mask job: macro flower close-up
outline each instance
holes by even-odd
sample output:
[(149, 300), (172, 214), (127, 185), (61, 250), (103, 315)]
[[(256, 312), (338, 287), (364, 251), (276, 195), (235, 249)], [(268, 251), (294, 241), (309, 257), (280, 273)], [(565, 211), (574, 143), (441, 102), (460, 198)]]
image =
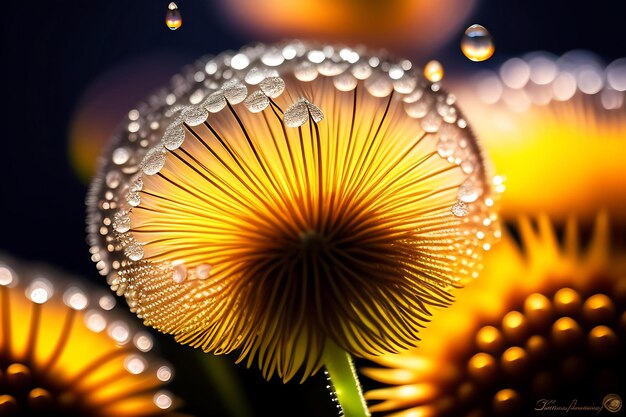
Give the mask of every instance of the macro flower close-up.
[(370, 0), (147, 0), (35, 1), (7, 4), (2, 33), (4, 117), (0, 167), (0, 416), (331, 417), (578, 417), (623, 415), (626, 373), (620, 359), (625, 347), (626, 207), (626, 39), (623, 33), (624, 1)]
[[(236, 349), (249, 365), (256, 359), (267, 378), (275, 372), (286, 381), (302, 370), (303, 379), (320, 369), (329, 343), (358, 356), (413, 348), (432, 307), (450, 304), (449, 289), (478, 276), (481, 255), (498, 231), (490, 178), (481, 149), (455, 104), (455, 98), (425, 79), (409, 61), (372, 55), (366, 50), (296, 41), (273, 45), (256, 45), (199, 62), (153, 102), (162, 104), (128, 112), (128, 126), (110, 148), (89, 198), (89, 227), (94, 259), (114, 290), (125, 295), (130, 306), (146, 324), (175, 335), (178, 340), (209, 352), (228, 353)], [(137, 141), (137, 132), (147, 131), (145, 140)]]

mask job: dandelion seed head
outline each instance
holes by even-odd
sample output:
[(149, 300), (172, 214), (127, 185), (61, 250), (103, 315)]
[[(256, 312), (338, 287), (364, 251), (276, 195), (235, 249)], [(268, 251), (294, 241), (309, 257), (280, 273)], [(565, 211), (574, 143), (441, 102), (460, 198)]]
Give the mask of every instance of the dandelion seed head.
[[(126, 129), (113, 138), (111, 148), (131, 151), (125, 162), (113, 161), (107, 151), (89, 196), (89, 237), (96, 266), (145, 324), (175, 335), (178, 341), (218, 354), (236, 351), (249, 366), (256, 361), (266, 377), (276, 374), (287, 381), (299, 372), (304, 378), (319, 369), (325, 344), (330, 340), (356, 356), (396, 351), (413, 346), (432, 306), (446, 306), (453, 300), (449, 291), (476, 276), (482, 254), (498, 232), (489, 167), (472, 132), (456, 106), (454, 98), (425, 79), (420, 69), (385, 54), (375, 55), (366, 49), (292, 41), (274, 45), (253, 45), (206, 60), (174, 78), (169, 91), (155, 95), (138, 107), (137, 124), (157, 122), (159, 128), (147, 135), (147, 145), (132, 141)], [(199, 105), (191, 103), (191, 95), (200, 90), (207, 99)], [(121, 182), (112, 188), (105, 179), (114, 177)], [(107, 222), (114, 224), (103, 234), (99, 229)], [(199, 70), (207, 74), (200, 82), (194, 75)], [(479, 242), (475, 237), (480, 231), (485, 238)]]

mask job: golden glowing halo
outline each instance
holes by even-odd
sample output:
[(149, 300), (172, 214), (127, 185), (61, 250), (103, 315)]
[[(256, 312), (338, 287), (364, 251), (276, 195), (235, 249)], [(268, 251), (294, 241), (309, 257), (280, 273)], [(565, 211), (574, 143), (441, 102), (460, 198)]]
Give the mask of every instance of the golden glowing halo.
[(410, 62), (346, 47), (288, 42), (277, 45), (259, 45), (199, 62), (191, 71), (173, 79), (172, 90), (150, 100), (148, 106), (129, 112), (129, 129), (114, 139), (89, 197), (89, 225), (92, 257), (115, 291), (126, 296), (130, 306), (147, 324), (176, 335), (177, 340), (220, 354), (240, 349), (240, 360), (258, 360), (263, 373), (290, 379), (300, 370), (305, 377), (319, 369), (324, 346), (329, 340), (358, 355), (397, 351), (414, 345), (430, 306), (449, 304), (448, 289), (476, 276), (482, 252), (498, 234), (491, 184), (480, 149), (451, 96), (425, 80)]

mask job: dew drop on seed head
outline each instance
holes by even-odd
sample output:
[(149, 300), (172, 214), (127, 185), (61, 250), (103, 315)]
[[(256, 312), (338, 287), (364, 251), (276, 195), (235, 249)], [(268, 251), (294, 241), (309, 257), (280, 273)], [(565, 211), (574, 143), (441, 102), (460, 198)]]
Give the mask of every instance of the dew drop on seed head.
[(467, 28), (461, 40), (461, 50), (466, 57), (471, 60), (477, 62), (485, 61), (491, 57), (495, 51), (495, 48), (491, 34), (482, 25), (474, 24)]
[(464, 202), (460, 201), (456, 202), (458, 203), (455, 203), (451, 210), (452, 214), (457, 217), (462, 217), (466, 216), (469, 212), (468, 206)]

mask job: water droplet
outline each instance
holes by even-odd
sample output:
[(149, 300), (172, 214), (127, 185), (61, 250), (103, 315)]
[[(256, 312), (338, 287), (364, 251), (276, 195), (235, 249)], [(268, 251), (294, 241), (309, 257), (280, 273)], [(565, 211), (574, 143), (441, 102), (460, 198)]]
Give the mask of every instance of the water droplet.
[(358, 81), (353, 75), (348, 72), (344, 72), (344, 73), (334, 77), (333, 81), (335, 88), (340, 91), (350, 91), (357, 87)]
[(307, 103), (303, 100), (297, 102), (291, 106), (285, 111), (284, 116), (284, 122), (286, 126), (291, 127), (298, 127), (302, 125), (307, 122), (308, 116), (308, 112), (306, 104)]
[(244, 69), (249, 65), (250, 61), (250, 59), (243, 53), (237, 53), (231, 60), (231, 61), (230, 65), (235, 69), (240, 70)]
[(211, 274), (212, 266), (208, 264), (204, 263), (196, 266), (195, 270), (196, 272), (197, 278), (201, 280), (207, 279), (210, 275)]
[(481, 193), (481, 190), (474, 179), (468, 178), (459, 188), (457, 194), (457, 198), (461, 201), (467, 203), (471, 203), (477, 200)]
[(278, 77), (278, 72), (274, 69), (265, 68), (253, 67), (244, 77), (245, 82), (251, 85), (257, 85), (263, 80), (268, 77)]
[(268, 97), (273, 98), (280, 96), (285, 88), (285, 84), (283, 79), (279, 77), (269, 77), (265, 79), (260, 83), (260, 88)]
[(224, 83), (223, 88), (224, 93), (224, 97), (232, 104), (237, 104), (242, 102), (246, 98), (247, 94), (247, 87), (237, 79), (233, 79)]
[(52, 297), (54, 289), (51, 282), (43, 278), (38, 278), (32, 282), (26, 290), (26, 294), (29, 299), (33, 302), (38, 304), (42, 304), (49, 300)]
[(126, 195), (126, 199), (129, 204), (134, 207), (138, 206), (140, 203), (140, 196), (138, 192), (133, 190), (129, 190), (129, 191)]
[(89, 300), (83, 291), (76, 287), (71, 287), (66, 290), (63, 296), (64, 304), (75, 310), (82, 310), (86, 308)]
[(205, 122), (208, 116), (207, 110), (200, 106), (188, 106), (181, 112), (181, 116), (186, 124), (190, 126), (197, 126)]
[(320, 74), (327, 76), (334, 76), (343, 73), (349, 66), (349, 64), (345, 62), (335, 62), (331, 60), (327, 60), (322, 63), (318, 65), (318, 70)]
[(612, 89), (619, 91), (626, 91), (626, 58), (619, 58), (609, 64), (606, 68), (606, 75), (608, 83)]
[(167, 366), (163, 365), (157, 369), (156, 375), (159, 380), (163, 382), (167, 382), (167, 381), (171, 380), (172, 376), (173, 373), (171, 368)]
[(184, 141), (185, 135), (184, 128), (180, 125), (172, 125), (165, 130), (164, 135), (162, 139), (162, 143), (165, 148), (169, 150), (174, 150), (180, 147)]
[(281, 50), (277, 48), (273, 47), (264, 53), (261, 59), (262, 63), (268, 66), (278, 66), (284, 62), (284, 57)]
[(117, 165), (121, 165), (125, 163), (129, 160), (130, 156), (130, 153), (128, 149), (123, 147), (120, 147), (115, 149), (112, 154), (112, 159), (113, 163)]
[(352, 74), (358, 79), (361, 80), (367, 79), (372, 73), (372, 69), (370, 65), (366, 62), (360, 62), (362, 63), (355, 64), (351, 69)]
[(308, 61), (304, 61), (296, 66), (293, 70), (294, 76), (299, 80), (304, 82), (313, 81), (319, 74), (315, 65)]
[(315, 105), (314, 104), (307, 101), (307, 106), (311, 117), (315, 123), (318, 123), (323, 120), (324, 116), (324, 115), (320, 108)]
[(244, 105), (248, 108), (249, 112), (256, 113), (263, 111), (269, 104), (269, 100), (262, 90), (257, 90), (249, 95), (244, 101)]
[(131, 190), (136, 191), (141, 191), (143, 188), (143, 178), (141, 178), (141, 174), (136, 174), (130, 181), (130, 186)]
[(323, 51), (319, 50), (311, 50), (307, 55), (307, 57), (310, 61), (314, 63), (318, 63), (318, 64), (324, 61), (325, 57), (325, 55)]
[(174, 265), (172, 268), (173, 272), (172, 276), (172, 280), (176, 283), (179, 284), (185, 281), (187, 277), (187, 269), (185, 265), (181, 263), (180, 264)]
[(434, 83), (442, 80), (444, 75), (444, 71), (443, 67), (439, 61), (435, 60), (431, 60), (425, 65), (424, 70), (424, 75), (427, 79), (429, 81)]
[(464, 55), (469, 59), (476, 62), (484, 61), (490, 58), (495, 51), (495, 48), (491, 34), (482, 25), (474, 24), (467, 28), (461, 41), (461, 49)]
[(451, 211), (454, 216), (458, 217), (462, 217), (466, 216), (469, 212), (468, 206), (464, 202), (460, 201), (459, 201), (452, 207)]
[(390, 95), (393, 90), (393, 85), (390, 79), (385, 75), (377, 72), (365, 80), (365, 86), (367, 90), (372, 96), (377, 97), (386, 97)]
[(113, 227), (118, 233), (124, 233), (129, 231), (131, 227), (131, 221), (127, 211), (119, 211), (114, 214)]
[(177, 5), (173, 2), (168, 4), (168, 9), (166, 15), (165, 21), (168, 28), (172, 30), (176, 30), (181, 27), (182, 23), (182, 17)]
[(399, 79), (393, 81), (394, 89), (398, 92), (404, 94), (409, 94), (414, 91), (417, 84), (417, 78), (411, 74), (405, 74)]
[(147, 363), (141, 356), (137, 355), (128, 355), (124, 361), (124, 366), (129, 373), (136, 375), (138, 375), (145, 371), (147, 367)]
[(421, 120), (420, 124), (422, 128), (425, 132), (433, 133), (438, 131), (442, 123), (442, 119), (435, 111), (431, 111)]
[(143, 160), (141, 164), (143, 172), (148, 175), (153, 175), (159, 172), (163, 167), (165, 163), (166, 156), (164, 148), (159, 146), (148, 151)]
[(207, 97), (207, 99), (203, 102), (202, 106), (212, 113), (216, 113), (223, 109), (226, 105), (226, 101), (223, 90), (218, 90), (213, 93)]
[(105, 180), (106, 184), (109, 188), (110, 188), (114, 189), (118, 187), (121, 181), (121, 174), (117, 171), (111, 171), (106, 174)]
[(135, 242), (127, 246), (126, 247), (124, 251), (126, 256), (133, 261), (138, 261), (142, 259), (144, 255), (144, 251), (143, 246)]

